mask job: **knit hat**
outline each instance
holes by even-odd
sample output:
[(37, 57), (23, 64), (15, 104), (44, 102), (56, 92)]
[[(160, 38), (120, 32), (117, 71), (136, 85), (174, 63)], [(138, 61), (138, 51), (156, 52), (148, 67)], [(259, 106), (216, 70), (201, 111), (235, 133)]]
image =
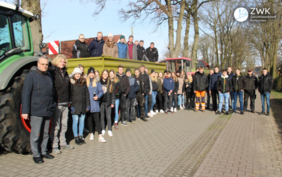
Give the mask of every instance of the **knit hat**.
[(166, 71), (165, 69), (164, 74), (167, 73), (167, 69)]
[(132, 69), (128, 68), (126, 70), (126, 74), (129, 70), (131, 73), (131, 70)]
[(152, 68), (151, 73), (155, 73), (155, 72)]
[(73, 69), (75, 70), (72, 72), (72, 75), (75, 75), (77, 73), (82, 74), (81, 69), (77, 67)]
[(95, 75), (95, 69), (92, 67), (91, 66), (88, 70), (87, 76), (88, 75), (91, 73), (94, 73)]
[(125, 37), (126, 36), (122, 35), (120, 36), (120, 40), (123, 39), (125, 39)]
[(112, 33), (109, 33), (108, 35), (108, 39), (110, 37), (114, 37)]

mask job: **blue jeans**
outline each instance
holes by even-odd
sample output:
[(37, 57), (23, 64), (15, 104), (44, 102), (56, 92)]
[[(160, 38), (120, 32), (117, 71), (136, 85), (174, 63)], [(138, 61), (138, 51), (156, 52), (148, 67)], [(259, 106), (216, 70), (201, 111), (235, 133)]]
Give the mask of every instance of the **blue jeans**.
[(79, 136), (82, 136), (83, 135), (84, 125), (85, 118), (85, 114), (81, 114), (80, 116), (78, 115), (72, 115), (73, 121), (72, 130), (73, 128), (74, 137), (77, 137), (78, 135), (78, 121), (79, 123)]
[(237, 96), (239, 96), (240, 107), (240, 111), (243, 111), (243, 91), (234, 91), (233, 94), (234, 98), (233, 107), (233, 111), (236, 111), (237, 105), (236, 107), (237, 103)]
[(233, 104), (234, 106), (234, 93), (232, 90), (230, 93), (230, 100), (229, 107), (232, 109), (234, 109)]
[(145, 98), (145, 116), (147, 116), (148, 112), (148, 95), (146, 95)]
[(114, 119), (116, 124), (118, 122), (119, 118), (119, 107), (120, 99), (116, 99), (115, 102), (115, 118)]
[(270, 93), (268, 92), (263, 92), (265, 93), (261, 93), (261, 97), (262, 107), (262, 112), (265, 112), (265, 102), (264, 98), (266, 98), (267, 108), (267, 113), (269, 113), (270, 109)]
[(152, 103), (151, 110), (153, 110), (153, 108), (156, 102), (157, 91), (152, 91)]
[(184, 105), (185, 101), (184, 103), (185, 97), (186, 96), (182, 94), (178, 94), (178, 106), (183, 105)]
[(227, 113), (229, 109), (228, 105), (228, 102), (230, 95), (229, 93), (219, 93), (219, 112), (223, 111), (222, 110), (223, 100), (225, 101), (225, 110)]

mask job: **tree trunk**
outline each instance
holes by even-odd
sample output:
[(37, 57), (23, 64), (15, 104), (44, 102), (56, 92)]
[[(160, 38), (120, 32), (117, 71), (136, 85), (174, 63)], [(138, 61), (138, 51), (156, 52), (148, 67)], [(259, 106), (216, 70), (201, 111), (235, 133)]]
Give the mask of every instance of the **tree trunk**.
[(34, 21), (30, 23), (32, 36), (33, 42), (33, 47), (34, 51), (40, 52), (39, 44), (42, 43), (43, 39), (42, 27), (41, 18), (41, 11), (40, 0), (22, 0), (21, 2), (21, 6), (22, 8), (31, 12), (34, 14), (38, 14), (40, 17), (38, 20), (34, 20)]
[(192, 49), (192, 68), (196, 68), (197, 53), (199, 38), (199, 31), (198, 20), (197, 11), (198, 11), (196, 8), (193, 14), (194, 24), (194, 33), (195, 31), (194, 37), (194, 41)]
[(189, 40), (189, 36), (190, 22), (190, 12), (191, 11), (187, 12), (186, 21), (185, 37), (184, 38), (184, 51), (183, 53), (184, 57), (189, 58), (189, 42), (188, 44)]

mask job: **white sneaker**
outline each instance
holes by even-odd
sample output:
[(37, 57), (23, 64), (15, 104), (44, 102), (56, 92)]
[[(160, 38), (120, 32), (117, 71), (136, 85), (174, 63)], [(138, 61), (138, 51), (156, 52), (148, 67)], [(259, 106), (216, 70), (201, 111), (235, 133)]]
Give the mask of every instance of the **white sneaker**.
[(185, 105), (183, 105), (182, 108), (185, 109)]
[(105, 130), (102, 130), (102, 136), (106, 135), (105, 134)]
[(154, 116), (150, 113), (148, 113), (149, 118), (150, 117), (152, 117)]
[(94, 140), (94, 134), (92, 133), (90, 133), (90, 138), (88, 139), (93, 140)]
[(155, 112), (157, 115), (158, 111), (158, 110), (156, 110)]
[(182, 105), (180, 105), (180, 109), (183, 109)]
[(152, 109), (150, 112), (151, 115), (155, 115), (156, 114)]
[(160, 113), (164, 113), (164, 112), (161, 108)]
[(108, 133), (108, 134), (111, 138), (113, 135), (112, 131), (109, 130)]
[(178, 109), (174, 108), (174, 112), (177, 112), (177, 110)]
[(173, 112), (173, 107), (171, 107), (170, 111)]
[(102, 135), (101, 138), (100, 136), (98, 141), (103, 143), (107, 142), (106, 141)]

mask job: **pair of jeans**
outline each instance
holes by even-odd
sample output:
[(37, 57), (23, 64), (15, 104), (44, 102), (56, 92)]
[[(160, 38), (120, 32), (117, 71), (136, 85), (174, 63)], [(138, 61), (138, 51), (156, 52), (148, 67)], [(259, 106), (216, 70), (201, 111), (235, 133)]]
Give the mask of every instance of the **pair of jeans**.
[(153, 108), (156, 103), (156, 101), (157, 91), (152, 91), (152, 95), (151, 93), (152, 98), (152, 102), (151, 109), (149, 109), (153, 111)]
[[(49, 117), (45, 117), (31, 116), (30, 119), (31, 130), (30, 135), (30, 139), (31, 149), (33, 157), (41, 157), (41, 155), (45, 155), (47, 151), (47, 146), (49, 138), (49, 133), (48, 135), (50, 123), (50, 119)], [(41, 147), (40, 149), (38, 148)]]
[(127, 116), (128, 114), (127, 121), (131, 122), (129, 121), (135, 121), (136, 114), (135, 111), (135, 107), (134, 103), (136, 102), (136, 98), (129, 98), (125, 101), (127, 101), (127, 106), (128, 104), (127, 111)]
[(155, 106), (158, 111), (162, 110), (163, 108), (163, 97), (161, 92), (159, 91), (157, 91), (156, 103)]
[(112, 130), (111, 117), (111, 110), (112, 110), (111, 106), (107, 106), (107, 102), (102, 102), (100, 107), (101, 119), (101, 126), (102, 130), (105, 130), (105, 118), (107, 121), (108, 129), (109, 130), (107, 131)]
[(229, 108), (232, 109), (233, 109), (234, 101), (234, 92), (232, 91), (230, 91), (230, 97), (229, 101), (230, 99)]
[(216, 90), (211, 90), (212, 102), (213, 107), (213, 111), (217, 111), (217, 107), (218, 109), (217, 105), (218, 95), (218, 91)]
[[(88, 125), (89, 131), (90, 133), (94, 133), (94, 128), (96, 126), (98, 134), (100, 135), (101, 133), (101, 127), (100, 120), (100, 116), (99, 112), (93, 112), (95, 113), (90, 113), (86, 114), (88, 115)], [(95, 126), (93, 124), (93, 120), (94, 118)]]
[(211, 94), (210, 96), (208, 89), (207, 91), (207, 109), (209, 109), (210, 105), (210, 100)]
[(145, 100), (145, 106), (144, 104), (145, 112), (145, 116), (147, 116), (148, 112), (148, 95), (146, 95), (144, 96)]
[(234, 98), (233, 107), (233, 111), (235, 112), (237, 108), (237, 97), (239, 96), (240, 107), (240, 111), (243, 111), (244, 107), (243, 109), (243, 91), (234, 91), (233, 94)]
[[(84, 124), (85, 118), (85, 114), (82, 114), (78, 115), (72, 115), (73, 121), (72, 130), (73, 128), (74, 137), (83, 136)], [(79, 134), (78, 131), (78, 123), (79, 125)]]
[(115, 123), (118, 123), (119, 117), (119, 109), (120, 99), (116, 99), (115, 102), (115, 118), (114, 119)]
[(69, 111), (68, 106), (61, 106), (57, 105), (55, 108), (52, 118), (51, 124), (50, 139), (53, 143), (52, 148), (54, 149), (59, 147), (59, 143), (60, 145), (61, 146), (66, 146), (67, 144), (65, 135), (67, 130), (68, 124), (68, 117)]
[(164, 103), (164, 108), (166, 112), (168, 108), (169, 110), (172, 106), (172, 96), (173, 98), (172, 93), (169, 95), (168, 96), (168, 92), (165, 92), (164, 94), (164, 98), (165, 102)]
[(250, 96), (250, 103), (251, 111), (254, 111), (255, 109), (255, 98), (256, 100), (255, 90), (249, 91), (251, 90), (245, 90), (244, 93), (244, 110), (247, 110), (248, 103), (248, 99)]
[(219, 93), (219, 111), (220, 113), (222, 111), (223, 99), (225, 103), (225, 111), (228, 112), (229, 108), (228, 106), (230, 94), (228, 93)]
[(270, 109), (270, 93), (268, 92), (264, 92), (262, 93), (261, 94), (262, 109), (262, 112), (265, 112), (265, 100), (266, 98), (267, 108), (267, 113), (269, 113)]
[(120, 115), (121, 113), (121, 120), (122, 122), (126, 120), (127, 115), (127, 111), (126, 110), (128, 106), (126, 101), (127, 97), (128, 96), (126, 96), (122, 93), (120, 100), (120, 105), (121, 111)]
[(177, 108), (178, 107), (177, 94), (171, 93), (173, 94), (172, 97), (173, 104), (173, 108)]
[(184, 95), (183, 94), (179, 94), (177, 95), (178, 99), (178, 106), (183, 105), (184, 105), (185, 101), (184, 100)]
[(192, 99), (193, 100), (192, 96), (193, 98), (193, 92), (186, 92), (186, 106), (184, 106), (188, 109), (191, 109), (192, 108), (194, 103), (193, 103)]
[(142, 93), (137, 93), (137, 95), (136, 100), (138, 104), (137, 109), (137, 116), (143, 118), (145, 117), (144, 106), (145, 102), (144, 104), (144, 95), (140, 94)]

